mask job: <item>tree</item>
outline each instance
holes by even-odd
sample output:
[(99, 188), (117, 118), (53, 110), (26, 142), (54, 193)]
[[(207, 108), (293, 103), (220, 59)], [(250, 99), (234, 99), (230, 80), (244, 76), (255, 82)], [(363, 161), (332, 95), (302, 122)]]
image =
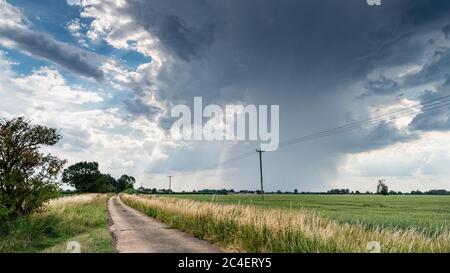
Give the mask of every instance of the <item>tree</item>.
[(117, 181), (117, 189), (116, 187), (117, 192), (122, 192), (127, 189), (133, 189), (136, 181), (134, 177), (123, 174)]
[(96, 192), (100, 193), (104, 193), (115, 192), (116, 188), (117, 182), (111, 175), (107, 174), (101, 174), (101, 175), (96, 182)]
[(425, 194), (434, 195), (450, 195), (450, 192), (446, 190), (442, 189), (435, 189), (437, 190), (432, 190), (425, 192)]
[(130, 194), (135, 194), (136, 192), (137, 191), (133, 188), (126, 188), (123, 192), (123, 193)]
[(379, 180), (378, 183), (377, 190), (377, 194), (386, 195), (390, 194), (389, 193), (388, 187), (385, 183), (385, 180), (383, 179), (381, 180)]
[(29, 121), (22, 117), (18, 117), (10, 120), (4, 119), (0, 119), (0, 216), (9, 219), (30, 214), (41, 209), (44, 203), (50, 199), (56, 197), (58, 193), (58, 183), (55, 181), (66, 162), (50, 154), (44, 154), (39, 151), (44, 146), (52, 146), (58, 143), (62, 138), (55, 129), (39, 125), (34, 125)]
[(62, 182), (67, 184), (75, 188), (77, 192), (84, 193), (98, 193), (113, 192), (116, 187), (116, 180), (108, 174), (103, 174), (98, 170), (99, 166), (97, 162), (79, 162), (65, 169), (63, 173)]

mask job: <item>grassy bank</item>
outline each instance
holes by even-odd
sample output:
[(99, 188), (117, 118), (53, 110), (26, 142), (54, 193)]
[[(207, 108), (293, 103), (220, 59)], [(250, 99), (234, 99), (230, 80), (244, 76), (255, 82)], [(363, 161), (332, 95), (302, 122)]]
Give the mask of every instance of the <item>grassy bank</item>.
[(64, 197), (50, 201), (46, 207), (45, 211), (34, 215), (4, 224), (0, 232), (0, 252), (66, 252), (67, 243), (71, 241), (76, 241), (80, 243), (82, 252), (114, 252), (113, 240), (108, 229), (107, 195), (102, 195), (90, 194), (88, 195), (83, 195)]
[(382, 252), (450, 252), (450, 234), (426, 236), (412, 229), (394, 231), (389, 229), (373, 228), (355, 224), (344, 224), (325, 218), (306, 210), (294, 210), (263, 208), (255, 206), (231, 205), (224, 205), (181, 199), (160, 197), (121, 195), (122, 199), (126, 204), (151, 216), (161, 220), (174, 227), (190, 233), (199, 238), (207, 240), (226, 248), (244, 252), (367, 252), (367, 243), (373, 241), (381, 242)]
[(219, 204), (232, 204), (251, 205), (266, 208), (276, 208), (294, 210), (301, 210), (308, 209), (320, 215), (337, 221), (341, 223), (350, 223), (352, 224), (363, 223), (367, 226), (397, 229), (415, 229), (424, 234), (433, 234), (437, 233), (444, 234), (450, 232), (450, 196), (389, 196), (367, 195), (319, 195), (267, 194), (264, 203), (258, 195), (175, 195), (172, 197), (182, 198)]

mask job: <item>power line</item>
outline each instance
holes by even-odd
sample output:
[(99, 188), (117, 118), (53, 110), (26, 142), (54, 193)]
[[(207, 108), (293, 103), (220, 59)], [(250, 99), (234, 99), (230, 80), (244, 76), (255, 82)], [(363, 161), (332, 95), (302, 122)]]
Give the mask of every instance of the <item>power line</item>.
[[(450, 95), (442, 97), (423, 102), (419, 104), (386, 113), (366, 120), (355, 122), (345, 125), (304, 136), (297, 138), (284, 141), (279, 144), (279, 148), (317, 139), (358, 129), (360, 129), (376, 125), (382, 122), (387, 118), (397, 118), (411, 115), (417, 113), (423, 113), (445, 107), (450, 105), (450, 99), (441, 101), (438, 101), (446, 98), (450, 98)], [(251, 156), (254, 152), (250, 151), (229, 159), (219, 164), (214, 165), (208, 169), (212, 169), (221, 165), (225, 165)], [(417, 108), (419, 107), (424, 107), (421, 109)]]
[[(379, 124), (386, 119), (374, 119), (374, 120), (361, 124), (353, 125), (348, 127), (331, 130), (305, 136), (279, 143), (280, 148), (308, 141), (326, 137), (333, 135), (342, 133), (354, 130), (368, 127), (373, 126)], [(429, 105), (425, 108), (420, 111), (411, 109), (410, 110), (392, 117), (390, 118), (397, 118), (401, 117), (408, 116), (415, 113), (422, 113), (441, 108), (445, 107), (450, 105), (450, 103), (443, 104), (441, 102), (433, 105)], [(445, 102), (450, 102), (449, 100)]]
[[(445, 96), (425, 101), (415, 105), (393, 111), (357, 122), (350, 123), (346, 125), (340, 126), (330, 129), (307, 135), (282, 142), (279, 145), (280, 148), (308, 141), (326, 137), (333, 135), (376, 125), (386, 120), (386, 118), (397, 118), (410, 115), (416, 113), (422, 113), (437, 109), (450, 105), (450, 95)], [(253, 151), (250, 151), (229, 159), (218, 164), (213, 165), (205, 169), (213, 169), (221, 165), (225, 165), (244, 159), (253, 155)], [(422, 106), (422, 110), (418, 108)]]
[(374, 122), (379, 122), (383, 121), (393, 115), (397, 115), (406, 113), (411, 114), (415, 113), (414, 111), (420, 110), (417, 107), (426, 107), (435, 106), (446, 102), (450, 102), (450, 99), (441, 101), (437, 100), (448, 98), (450, 97), (450, 95), (448, 96), (442, 97), (438, 99), (435, 99), (424, 102), (423, 103), (389, 112), (381, 115), (375, 116), (375, 117), (356, 122), (351, 123), (341, 126), (336, 127), (328, 130), (322, 131), (304, 136), (286, 141), (280, 143), (280, 146), (283, 146), (292, 142), (302, 139), (315, 137), (341, 130), (348, 129), (360, 128), (362, 126), (366, 124), (371, 124)]
[[(445, 96), (425, 101), (418, 104), (379, 115), (374, 117), (340, 126), (330, 129), (314, 133), (296, 138), (281, 142), (279, 145), (280, 148), (304, 142), (326, 137), (333, 135), (364, 128), (376, 125), (384, 121), (388, 118), (397, 118), (417, 113), (422, 113), (445, 107), (450, 105), (450, 95)], [(252, 150), (226, 160), (217, 164), (212, 165), (206, 168), (206, 170), (219, 168), (220, 166), (230, 164), (252, 156), (254, 154), (254, 150)]]

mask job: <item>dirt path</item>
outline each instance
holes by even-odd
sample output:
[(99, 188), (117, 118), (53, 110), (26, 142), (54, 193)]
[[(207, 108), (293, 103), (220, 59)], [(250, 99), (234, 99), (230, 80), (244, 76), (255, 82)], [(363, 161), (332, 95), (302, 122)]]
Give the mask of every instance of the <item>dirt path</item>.
[(170, 229), (167, 225), (127, 206), (117, 197), (112, 197), (108, 203), (108, 207), (112, 223), (110, 230), (113, 234), (116, 240), (116, 250), (119, 252), (144, 253), (214, 253), (223, 251), (204, 241), (197, 239), (190, 235), (174, 229)]

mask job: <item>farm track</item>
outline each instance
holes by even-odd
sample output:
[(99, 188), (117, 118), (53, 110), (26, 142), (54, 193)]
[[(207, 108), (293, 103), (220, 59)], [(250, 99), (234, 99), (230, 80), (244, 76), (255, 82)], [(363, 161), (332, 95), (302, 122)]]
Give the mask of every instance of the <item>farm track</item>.
[(110, 215), (112, 224), (110, 230), (116, 240), (116, 251), (123, 253), (219, 253), (224, 251), (204, 241), (198, 239), (188, 234), (171, 228), (165, 224), (127, 206), (117, 197), (111, 197), (108, 202), (108, 208)]

